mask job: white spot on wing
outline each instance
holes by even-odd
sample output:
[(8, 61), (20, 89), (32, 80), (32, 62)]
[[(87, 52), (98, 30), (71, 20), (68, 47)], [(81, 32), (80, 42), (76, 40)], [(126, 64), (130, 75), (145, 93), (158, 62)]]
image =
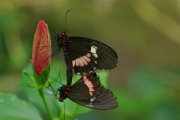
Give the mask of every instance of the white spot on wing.
[(92, 45), (91, 47), (91, 51), (90, 51), (95, 58), (99, 57), (98, 56), (96, 52), (96, 51), (98, 48), (97, 47)]
[(92, 103), (88, 103), (90, 104), (85, 106), (90, 107), (92, 108), (93, 107)]
[(94, 97), (90, 99), (90, 102), (92, 102), (97, 98), (95, 97)]

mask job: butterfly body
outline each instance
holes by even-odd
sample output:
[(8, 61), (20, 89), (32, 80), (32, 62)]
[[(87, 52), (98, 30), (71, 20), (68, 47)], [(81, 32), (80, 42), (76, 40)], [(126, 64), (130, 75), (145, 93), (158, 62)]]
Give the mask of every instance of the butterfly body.
[(67, 97), (67, 93), (68, 94), (70, 90), (70, 86), (68, 86), (62, 85), (64, 86), (60, 87), (59, 92), (60, 94), (59, 101), (63, 102), (62, 101)]

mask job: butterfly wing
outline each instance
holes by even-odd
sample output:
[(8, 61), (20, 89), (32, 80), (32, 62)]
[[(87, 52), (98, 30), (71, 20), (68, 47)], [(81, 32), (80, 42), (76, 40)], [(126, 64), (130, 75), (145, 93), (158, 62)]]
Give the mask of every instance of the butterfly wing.
[(83, 100), (74, 100), (73, 98), (74, 103), (75, 101), (76, 103), (86, 107), (93, 108), (93, 109), (106, 110), (112, 109), (118, 107), (118, 102), (117, 104), (116, 98), (111, 91), (110, 91), (102, 86), (102, 88), (98, 95), (95, 97), (89, 98), (91, 99)]
[(97, 69), (101, 69), (110, 70), (116, 68), (117, 64), (117, 61), (118, 57), (116, 52), (110, 47), (103, 43), (92, 39), (81, 37), (68, 37), (67, 44), (67, 50), (70, 57), (72, 61), (72, 63), (74, 70), (75, 73), (80, 73), (81, 75), (85, 72), (87, 74), (91, 71), (93, 71)]
[(113, 93), (109, 91), (109, 90), (102, 86), (99, 80), (99, 78), (96, 74), (92, 73), (90, 73), (90, 74), (85, 77), (87, 77), (87, 81), (84, 80), (84, 76), (79, 79), (75, 84), (71, 86), (71, 89), (67, 96), (68, 98), (77, 103), (83, 106), (95, 109), (100, 109), (105, 110), (112, 109), (118, 106), (118, 104), (116, 100), (116, 98), (113, 94)]

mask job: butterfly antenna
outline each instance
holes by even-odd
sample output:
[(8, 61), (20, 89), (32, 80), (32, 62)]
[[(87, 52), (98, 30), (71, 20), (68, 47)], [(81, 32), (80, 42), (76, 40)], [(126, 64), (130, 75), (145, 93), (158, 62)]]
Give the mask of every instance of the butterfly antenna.
[(67, 13), (71, 10), (68, 10), (65, 15), (65, 20), (66, 26), (65, 33), (67, 29), (67, 22), (66, 17), (67, 19)]
[[(57, 77), (58, 79), (60, 75), (60, 81), (57, 81), (59, 80), (52, 78), (50, 75), (49, 77), (53, 80), (57, 82), (62, 85), (63, 85), (61, 81), (61, 73), (60, 72), (62, 71), (60, 71), (58, 77)], [(49, 82), (48, 80), (49, 84), (51, 83)]]

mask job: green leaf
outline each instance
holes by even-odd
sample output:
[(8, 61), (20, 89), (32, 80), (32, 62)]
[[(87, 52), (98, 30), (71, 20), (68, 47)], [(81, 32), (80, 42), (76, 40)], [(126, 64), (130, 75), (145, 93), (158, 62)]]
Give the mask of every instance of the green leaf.
[(42, 119), (39, 112), (32, 104), (28, 103), (25, 101), (18, 99), (15, 95), (11, 94), (8, 94), (0, 93), (0, 119), (3, 120), (42, 120)]
[(24, 70), (23, 72), (25, 76), (29, 78), (32, 82), (35, 82), (34, 77), (32, 76)]

